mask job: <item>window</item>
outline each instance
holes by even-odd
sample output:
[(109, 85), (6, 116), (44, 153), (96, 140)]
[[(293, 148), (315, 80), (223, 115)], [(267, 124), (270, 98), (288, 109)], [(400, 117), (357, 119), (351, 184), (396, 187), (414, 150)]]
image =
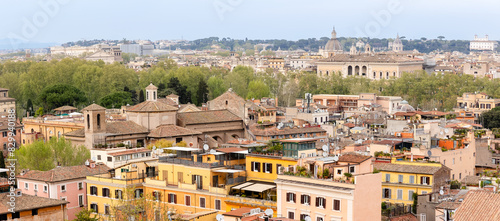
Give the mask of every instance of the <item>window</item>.
[(423, 192), (420, 194), (424, 195), (422, 194), (427, 194), (427, 191), (421, 191)]
[(282, 165), (281, 164), (277, 164), (276, 169), (276, 174), (279, 174), (279, 169)]
[(452, 163), (454, 166), (455, 162), (455, 158), (452, 159)]
[(349, 169), (349, 173), (354, 174), (355, 172), (355, 166), (350, 166)]
[(408, 200), (413, 200), (413, 196), (414, 192), (413, 190), (409, 190), (408, 193)]
[(390, 174), (386, 174), (385, 178), (386, 176), (385, 181), (386, 182), (390, 182)]
[(48, 186), (46, 185), (43, 186), (43, 191), (46, 192), (48, 192)]
[(101, 160), (101, 155), (97, 155), (97, 160)]
[(399, 189), (397, 191), (397, 198), (398, 200), (402, 200), (403, 198), (403, 190)]
[(66, 201), (67, 199), (67, 197), (61, 197), (61, 200)]
[(112, 157), (110, 156), (108, 156), (107, 159), (108, 162), (112, 162)]
[(251, 171), (256, 172), (260, 172), (260, 162), (252, 162), (251, 165)]
[(202, 208), (206, 208), (205, 202), (205, 198), (200, 197), (199, 202), (199, 206)]
[(288, 219), (294, 219), (295, 217), (294, 216), (294, 212), (288, 212)]
[(123, 194), (122, 190), (117, 190), (119, 189), (115, 190), (115, 198), (118, 199), (123, 199)]
[(286, 196), (286, 201), (291, 203), (295, 203), (296, 201), (296, 194), (294, 193), (287, 193)]
[(157, 191), (153, 191), (152, 196), (153, 196), (153, 200), (156, 201), (161, 201), (161, 192)]
[(391, 189), (387, 188), (383, 188), (383, 198), (390, 199), (391, 199)]
[(324, 221), (323, 218), (324, 217), (317, 217), (317, 221)]
[(337, 175), (342, 175), (343, 169), (337, 169)]
[(97, 195), (98, 189), (97, 191), (97, 187), (93, 186), (91, 186), (90, 189), (90, 195)]
[(83, 182), (79, 182), (78, 185), (78, 189), (81, 190), (83, 189)]
[(12, 219), (20, 218), (20, 213), (18, 212), (14, 213), (12, 213)]
[(98, 207), (97, 203), (92, 203), (90, 207), (91, 209), (92, 210), (96, 213), (98, 213)]
[(305, 220), (306, 218), (307, 217), (310, 215), (306, 214), (301, 214), (300, 216), (300, 220)]
[(415, 182), (415, 178), (412, 174), (409, 178), (409, 182), (410, 184), (414, 184)]
[(29, 190), (29, 183), (26, 183), (25, 181), (25, 189), (28, 190)]
[(340, 211), (341, 209), (341, 201), (337, 199), (334, 199), (333, 202), (333, 210), (336, 211)]
[(110, 210), (109, 205), (104, 205), (104, 213), (105, 215), (109, 215), (110, 214)]
[(141, 189), (136, 189), (135, 192), (135, 198), (141, 198), (143, 194), (143, 190)]
[(78, 195), (78, 205), (81, 207), (85, 206), (84, 205), (84, 199), (83, 195)]
[(60, 186), (61, 192), (65, 192), (66, 190), (66, 185), (62, 185)]
[(105, 197), (110, 197), (110, 190), (107, 188), (102, 188), (102, 196)]
[(268, 173), (272, 173), (272, 164), (270, 163), (265, 163), (263, 164), (264, 166), (264, 172)]
[(217, 199), (215, 201), (215, 210), (221, 210), (221, 200)]
[(186, 206), (190, 206), (191, 200), (189, 195), (186, 195), (185, 198), (185, 204)]
[(316, 207), (321, 208), (325, 208), (326, 203), (326, 199), (322, 197), (316, 197)]
[(310, 196), (308, 195), (301, 195), (301, 204), (308, 205), (310, 205)]
[(403, 175), (398, 175), (398, 181), (399, 183), (403, 183)]
[(38, 215), (38, 209), (32, 209), (32, 216), (34, 216)]
[(177, 204), (177, 198), (176, 194), (169, 193), (168, 195), (168, 199), (167, 199), (169, 203), (176, 204)]
[(421, 178), (421, 184), (426, 185), (430, 185), (430, 177), (427, 177), (423, 176), (419, 178)]
[(34, 190), (37, 191), (38, 189), (38, 184), (34, 184)]

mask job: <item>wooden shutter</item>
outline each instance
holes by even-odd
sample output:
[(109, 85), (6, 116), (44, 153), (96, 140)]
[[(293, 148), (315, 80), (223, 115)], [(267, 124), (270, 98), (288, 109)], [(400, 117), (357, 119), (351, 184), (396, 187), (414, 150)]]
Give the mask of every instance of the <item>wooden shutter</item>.
[(304, 204), (304, 195), (301, 195), (301, 204)]
[(174, 203), (177, 204), (177, 195), (174, 195)]
[(286, 201), (289, 202), (290, 202), (290, 193), (287, 193), (286, 196)]
[(260, 164), (261, 166), (260, 162), (257, 162), (256, 164), (256, 168), (258, 172), (261, 172), (261, 169)]
[(253, 172), (255, 169), (255, 162), (251, 162), (251, 171)]
[(186, 203), (185, 201), (186, 206), (190, 206), (190, 201), (191, 203), (190, 197), (191, 196), (187, 195), (186, 194), (185, 199)]
[(326, 208), (326, 198), (322, 198), (323, 204), (323, 208)]
[(319, 202), (320, 198), (316, 197), (316, 199), (315, 206), (318, 207), (319, 207)]
[(269, 172), (272, 173), (273, 171), (272, 167), (273, 169), (273, 167), (271, 163), (267, 165), (269, 166)]
[(297, 194), (293, 193), (293, 201), (295, 204), (296, 200), (296, 195)]
[(424, 182), (423, 178), (425, 177), (420, 177), (420, 184), (423, 184)]
[(172, 201), (172, 195), (170, 194), (168, 194), (168, 203), (171, 203)]
[(178, 172), (178, 182), (181, 183), (183, 182), (183, 172)]

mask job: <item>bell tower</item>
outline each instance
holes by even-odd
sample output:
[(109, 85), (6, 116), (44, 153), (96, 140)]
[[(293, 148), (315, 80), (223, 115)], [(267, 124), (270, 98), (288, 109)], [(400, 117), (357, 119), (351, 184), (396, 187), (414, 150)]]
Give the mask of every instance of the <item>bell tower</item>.
[(157, 90), (158, 88), (151, 83), (150, 82), (150, 86), (149, 84), (145, 89), (146, 89), (146, 101), (157, 101)]

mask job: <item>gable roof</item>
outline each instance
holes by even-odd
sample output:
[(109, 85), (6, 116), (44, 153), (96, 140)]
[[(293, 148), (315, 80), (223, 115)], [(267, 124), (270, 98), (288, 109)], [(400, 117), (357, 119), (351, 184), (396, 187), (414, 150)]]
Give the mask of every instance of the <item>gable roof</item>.
[(181, 121), (184, 125), (198, 124), (215, 123), (222, 122), (237, 121), (241, 121), (243, 120), (231, 112), (227, 110), (223, 109), (225, 110), (214, 110), (204, 111), (190, 112), (178, 113), (177, 115), (177, 119)]
[(174, 125), (160, 125), (149, 133), (148, 137), (158, 138), (169, 137), (183, 136), (190, 135), (197, 135), (202, 134), (201, 132), (182, 127), (181, 127)]
[[(16, 212), (49, 207), (64, 205), (68, 203), (67, 201), (42, 197), (27, 195), (28, 194), (23, 194), (20, 196), (15, 197), (15, 206), (14, 211)], [(11, 208), (11, 206), (7, 204), (10, 200), (10, 196), (7, 195), (10, 193), (0, 193), (0, 214), (11, 213), (7, 210)]]
[(83, 179), (87, 176), (101, 174), (107, 172), (110, 168), (105, 165), (101, 164), (96, 164), (94, 168), (91, 168), (85, 165), (58, 167), (48, 171), (44, 171), (32, 170), (29, 171), (23, 175), (18, 176), (18, 178), (48, 182), (57, 182), (66, 180), (79, 179), (79, 178)]
[(176, 111), (178, 108), (174, 106), (169, 105), (165, 102), (151, 101), (145, 101), (143, 102), (138, 104), (131, 107), (127, 108), (126, 112), (155, 112), (172, 111)]
[(73, 110), (77, 110), (77, 108), (70, 106), (60, 106), (62, 107), (55, 108), (54, 111), (60, 111)]
[(455, 212), (454, 221), (482, 220), (500, 220), (500, 194), (484, 190), (471, 190), (466, 196), (464, 200)]
[(374, 163), (373, 165), (375, 170), (376, 169), (382, 171), (398, 172), (403, 173), (408, 173), (427, 174), (432, 175), (434, 174), (442, 168), (448, 168), (444, 166), (439, 167), (437, 166), (427, 166), (413, 165), (405, 164), (383, 163)]
[(92, 104), (86, 107), (81, 110), (82, 112), (85, 111), (101, 110), (105, 110), (107, 109), (99, 105), (95, 104)]
[(367, 156), (359, 154), (353, 153), (346, 153), (340, 156), (338, 161), (340, 162), (344, 162), (359, 163), (363, 162), (371, 158), (371, 156)]
[[(132, 134), (149, 133), (148, 129), (132, 121), (117, 121), (115, 122), (106, 122), (106, 132), (104, 133), (111, 134), (121, 135), (124, 134)], [(64, 134), (64, 136), (83, 137), (85, 137), (85, 129), (80, 129), (78, 130), (72, 131)]]

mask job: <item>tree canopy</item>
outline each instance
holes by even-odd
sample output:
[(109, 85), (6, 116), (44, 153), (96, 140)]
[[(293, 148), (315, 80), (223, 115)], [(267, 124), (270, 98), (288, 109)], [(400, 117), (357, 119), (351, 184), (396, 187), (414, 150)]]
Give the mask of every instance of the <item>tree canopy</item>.
[(82, 91), (75, 87), (67, 84), (56, 84), (46, 88), (39, 94), (38, 98), (42, 106), (44, 106), (46, 110), (51, 110), (58, 107), (66, 105), (72, 106), (76, 106), (81, 104), (86, 101), (86, 97), (84, 96)]
[(496, 128), (500, 128), (500, 107), (495, 107), (489, 111), (485, 112), (482, 113), (481, 117), (483, 121), (483, 126), (486, 128), (491, 129)]

